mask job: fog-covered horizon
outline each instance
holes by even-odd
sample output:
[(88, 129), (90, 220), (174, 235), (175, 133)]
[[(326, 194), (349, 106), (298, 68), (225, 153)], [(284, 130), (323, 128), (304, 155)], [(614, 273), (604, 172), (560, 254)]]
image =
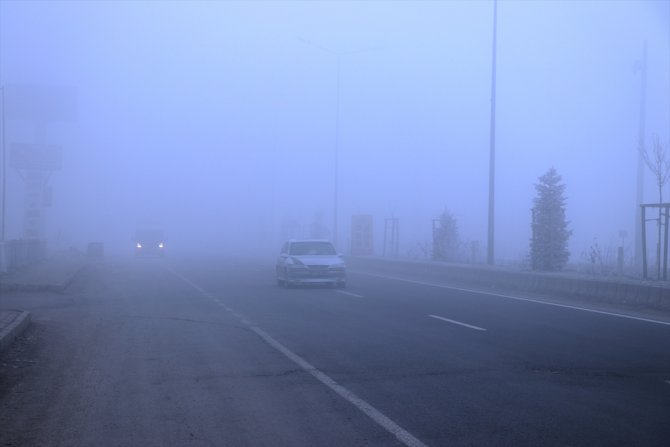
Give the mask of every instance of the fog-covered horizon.
[[(290, 221), (306, 232), (318, 212), (332, 233), (338, 57), (317, 47), (340, 52), (339, 179), (339, 246), (347, 252), (351, 214), (373, 214), (376, 252), (381, 255), (384, 219), (395, 215), (400, 221), (400, 255), (420, 255), (419, 245), (431, 242), (431, 223), (446, 207), (457, 218), (462, 242), (480, 241), (482, 261), (486, 251), (493, 2), (141, 2), (63, 1), (25, 2), (1, 1), (2, 85), (64, 85), (76, 90), (76, 120), (47, 123), (43, 128), (21, 120), (6, 121), (6, 144), (44, 142), (62, 146), (62, 167), (48, 178), (54, 193), (43, 230), (51, 248), (84, 248), (89, 241), (103, 241), (107, 252), (131, 253), (135, 228), (149, 222), (164, 228), (170, 249), (186, 252), (276, 254)], [(647, 64), (645, 139), (649, 145), (655, 135), (670, 142), (670, 2), (666, 1), (498, 1), (496, 129), (496, 256), (499, 261), (519, 262), (527, 255), (534, 184), (552, 166), (565, 181), (572, 262), (579, 262), (596, 239), (603, 249), (620, 245), (620, 230), (627, 231), (627, 249), (633, 238), (640, 93), (639, 61), (646, 40)], [(21, 238), (25, 196), (21, 175), (8, 165), (6, 239)], [(658, 201), (651, 174), (645, 169), (645, 202)]]

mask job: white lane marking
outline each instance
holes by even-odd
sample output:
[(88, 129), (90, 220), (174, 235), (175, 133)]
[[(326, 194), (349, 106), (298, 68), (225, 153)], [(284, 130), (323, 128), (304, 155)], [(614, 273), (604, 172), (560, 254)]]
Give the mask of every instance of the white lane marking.
[(430, 317), (441, 320), (458, 325), (481, 331), (487, 331), (487, 329), (472, 325), (442, 317), (434, 315), (427, 315)]
[(666, 380), (665, 382), (666, 384), (670, 384), (670, 380)]
[(336, 292), (346, 295), (355, 297), (360, 298), (364, 298), (364, 296), (354, 293), (346, 291), (340, 290), (336, 290)]
[(417, 284), (472, 293), (492, 296), (521, 301), (530, 302), (546, 305), (571, 309), (588, 312), (641, 321), (650, 323), (670, 326), (670, 322), (646, 318), (599, 310), (569, 305), (534, 299), (520, 297), (472, 289), (460, 288), (437, 283), (414, 280), (383, 275), (359, 272), (354, 272), (357, 274)]
[[(251, 330), (273, 348), (295, 363), (301, 368), (337, 394), (349, 402), (366, 415), (397, 438), (400, 442), (409, 447), (427, 447), (424, 443), (382, 413), (374, 407), (340, 384), (280, 343), (270, 335), (230, 308), (226, 306), (226, 310), (237, 318)], [(175, 271), (169, 269), (173, 274), (187, 283), (207, 297), (207, 293), (185, 277)]]
[(427, 447), (423, 443), (375, 408), (344, 387), (340, 385), (327, 375), (313, 366), (305, 360), (291, 351), (261, 329), (255, 326), (250, 326), (250, 329), (254, 332), (271, 346), (291, 360), (304, 370), (364, 413), (378, 424), (391, 433), (406, 446), (413, 447)]
[(167, 270), (173, 274), (181, 279), (195, 289), (201, 293), (206, 296), (208, 296), (207, 292), (191, 281), (187, 278), (176, 271), (170, 268), (166, 267), (166, 271)]

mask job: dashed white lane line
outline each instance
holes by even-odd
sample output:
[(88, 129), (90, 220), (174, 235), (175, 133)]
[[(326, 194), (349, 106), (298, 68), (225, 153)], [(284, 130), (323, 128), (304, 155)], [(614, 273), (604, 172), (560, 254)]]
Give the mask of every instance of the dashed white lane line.
[(666, 321), (652, 319), (593, 309), (569, 305), (534, 299), (508, 295), (472, 289), (460, 288), (437, 283), (428, 282), (377, 274), (359, 272), (355, 272), (356, 274), (394, 280), (428, 286), (466, 292), (497, 297), (546, 305), (600, 314), (621, 318), (629, 319), (651, 323), (670, 326), (670, 322)]
[[(375, 422), (397, 438), (401, 443), (409, 447), (427, 447), (424, 443), (382, 413), (374, 407), (359, 397), (355, 394), (339, 384), (327, 375), (293, 352), (280, 343), (270, 335), (224, 304), (224, 308), (255, 333), (269, 345), (295, 363), (301, 368), (337, 394), (343, 398), (369, 417)], [(206, 292), (184, 276), (173, 270), (169, 269), (170, 272), (215, 302), (220, 302), (215, 298), (213, 298)]]
[(336, 292), (346, 295), (355, 297), (360, 298), (364, 298), (364, 296), (351, 292), (340, 290), (336, 290)]
[(429, 317), (430, 317), (454, 324), (480, 331), (487, 331), (487, 329), (472, 325), (443, 317), (434, 315), (429, 315)]

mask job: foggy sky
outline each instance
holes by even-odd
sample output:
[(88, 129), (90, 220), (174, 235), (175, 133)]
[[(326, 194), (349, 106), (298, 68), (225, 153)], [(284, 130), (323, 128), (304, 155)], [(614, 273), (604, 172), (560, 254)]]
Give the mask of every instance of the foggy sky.
[[(1, 1), (2, 83), (65, 85), (77, 88), (77, 121), (48, 123), (46, 141), (63, 146), (63, 168), (51, 177), (54, 195), (46, 232), (52, 246), (83, 248), (88, 241), (105, 241), (108, 251), (124, 252), (140, 222), (159, 222), (165, 229), (170, 245), (185, 250), (277, 252), (283, 222), (294, 219), (307, 228), (318, 211), (332, 230), (337, 58), (302, 40), (348, 54), (342, 55), (339, 142), (340, 166), (340, 246), (346, 251), (351, 213), (374, 214), (377, 250), (380, 254), (384, 218), (394, 215), (400, 219), (401, 254), (409, 254), (418, 244), (430, 241), (431, 221), (446, 207), (457, 217), (463, 241), (481, 240), (483, 260), (486, 240), (493, 2), (198, 2)], [(640, 76), (634, 69), (646, 39), (648, 47), (646, 140), (656, 134), (670, 141), (670, 1), (503, 1), (498, 2), (496, 249), (499, 260), (519, 261), (527, 254), (534, 183), (553, 165), (564, 178), (574, 263), (596, 238), (602, 246), (617, 245), (621, 228), (633, 238)], [(21, 236), (23, 190), (19, 174), (9, 170), (7, 238)], [(30, 122), (7, 121), (6, 143), (36, 141), (35, 128)], [(646, 172), (645, 201), (658, 200), (650, 174)]]

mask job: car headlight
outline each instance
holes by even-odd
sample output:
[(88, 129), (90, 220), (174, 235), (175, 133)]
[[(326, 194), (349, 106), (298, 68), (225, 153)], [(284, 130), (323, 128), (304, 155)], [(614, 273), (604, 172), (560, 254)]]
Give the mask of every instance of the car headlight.
[(336, 269), (344, 269), (345, 267), (345, 263), (343, 262), (339, 263), (333, 264), (329, 267)]
[(164, 249), (164, 245), (163, 242), (160, 242), (158, 245), (158, 247), (162, 249), (163, 247)]
[(136, 245), (136, 248), (140, 249), (141, 247), (142, 249), (142, 244), (138, 242)]

